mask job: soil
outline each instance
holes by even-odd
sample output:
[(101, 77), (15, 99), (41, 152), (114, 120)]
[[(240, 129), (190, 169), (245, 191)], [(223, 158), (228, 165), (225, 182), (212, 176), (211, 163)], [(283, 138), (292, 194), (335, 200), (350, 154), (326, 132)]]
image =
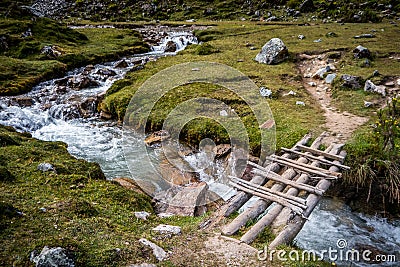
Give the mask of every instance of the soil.
[(313, 78), (313, 75), (320, 69), (330, 65), (333, 71), (335, 70), (334, 66), (334, 62), (328, 62), (325, 54), (311, 56), (303, 54), (305, 55), (300, 55), (301, 60), (297, 66), (303, 78), (303, 86), (320, 105), (326, 118), (324, 126), (329, 134), (325, 138), (323, 141), (325, 144), (336, 143), (345, 143), (356, 129), (368, 121), (368, 118), (355, 115), (348, 112), (341, 112), (336, 108), (332, 104), (331, 84), (325, 82), (325, 79)]

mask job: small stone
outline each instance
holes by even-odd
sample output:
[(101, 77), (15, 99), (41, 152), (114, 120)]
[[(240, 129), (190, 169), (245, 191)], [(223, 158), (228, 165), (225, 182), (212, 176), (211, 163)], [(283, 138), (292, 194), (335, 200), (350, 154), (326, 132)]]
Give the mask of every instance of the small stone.
[(371, 54), (369, 50), (367, 50), (369, 49), (364, 47), (360, 45), (358, 46), (353, 50), (354, 56), (354, 57), (359, 59), (364, 58), (371, 58)]
[(221, 110), (219, 114), (221, 115), (219, 116), (226, 117), (229, 115), (227, 111), (225, 110)]
[(322, 39), (318, 39), (316, 40), (312, 41), (315, 43), (323, 42), (322, 41)]
[(46, 208), (42, 207), (38, 209), (42, 211), (42, 212), (46, 212), (48, 210)]
[(260, 91), (261, 96), (266, 97), (271, 97), (272, 93), (272, 92), (271, 90), (264, 87), (262, 87), (261, 86)]
[(379, 76), (380, 74), (378, 70), (374, 70), (373, 74), (371, 75), (375, 76)]
[(147, 217), (150, 216), (150, 213), (149, 213), (145, 211), (140, 211), (142, 212), (134, 212), (135, 217), (139, 219), (146, 220), (147, 220)]
[(162, 261), (166, 259), (167, 257), (167, 253), (160, 247), (154, 243), (144, 238), (142, 238), (138, 241), (142, 244), (146, 246), (151, 248), (153, 250), (153, 254), (156, 258), (158, 261)]
[(292, 91), (290, 91), (286, 94), (284, 95), (286, 96), (290, 96), (288, 95), (292, 96), (296, 96), (297, 94), (297, 93), (291, 90)]
[(176, 215), (172, 213), (168, 213), (164, 212), (163, 213), (159, 213), (157, 216), (161, 218), (168, 218)]
[(298, 34), (298, 39), (302, 40), (305, 39), (305, 36), (301, 34), (299, 36)]
[(40, 163), (37, 168), (39, 170), (43, 172), (47, 172), (51, 171), (55, 172), (55, 169), (54, 169), (53, 165), (49, 164), (51, 163)]
[(329, 84), (331, 84), (336, 77), (336, 74), (332, 73), (334, 74), (328, 74), (325, 79), (325, 82)]
[(179, 226), (175, 226), (169, 225), (161, 224), (151, 230), (158, 232), (162, 234), (167, 234), (178, 235), (182, 232), (180, 227)]
[(306, 106), (304, 105), (306, 104), (302, 101), (296, 101), (296, 105)]
[(375, 38), (375, 35), (371, 34), (362, 34), (360, 35), (354, 36), (355, 39), (368, 38)]
[(195, 71), (200, 71), (200, 68), (193, 68), (190, 70)]
[(364, 101), (364, 107), (368, 108), (369, 107), (373, 106), (373, 103), (372, 102)]
[(316, 85), (316, 83), (314, 82), (308, 82), (308, 86), (309, 85), (313, 87), (317, 86)]

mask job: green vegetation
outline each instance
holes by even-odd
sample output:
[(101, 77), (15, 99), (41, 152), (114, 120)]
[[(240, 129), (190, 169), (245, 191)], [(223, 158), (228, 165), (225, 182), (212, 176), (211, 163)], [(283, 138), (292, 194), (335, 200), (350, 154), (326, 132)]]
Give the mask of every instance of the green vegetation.
[[(38, 18), (34, 20), (0, 19), (0, 36), (1, 40), (0, 51), (0, 95), (8, 95), (19, 94), (29, 91), (34, 85), (43, 80), (62, 75), (67, 70), (80, 66), (115, 60), (125, 55), (144, 52), (148, 51), (148, 45), (141, 40), (141, 36), (137, 32), (126, 29), (85, 29), (73, 30), (52, 20), (44, 18)], [(60, 54), (56, 55), (42, 53), (42, 49), (46, 46), (50, 46)]]

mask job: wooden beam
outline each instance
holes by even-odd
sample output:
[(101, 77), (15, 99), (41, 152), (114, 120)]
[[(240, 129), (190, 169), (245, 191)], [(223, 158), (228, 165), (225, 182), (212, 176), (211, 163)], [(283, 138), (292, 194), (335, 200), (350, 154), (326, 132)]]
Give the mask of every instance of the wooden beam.
[(263, 175), (267, 177), (268, 179), (285, 184), (285, 185), (289, 185), (298, 189), (303, 190), (310, 193), (316, 194), (322, 196), (324, 193), (324, 191), (310, 185), (302, 183), (298, 183), (298, 182), (282, 178), (279, 178), (274, 175), (272, 175), (261, 170), (253, 170), (254, 173), (259, 175)]
[(316, 160), (325, 165), (331, 165), (336, 166), (343, 169), (350, 170), (350, 167), (345, 165), (339, 164), (341, 163), (336, 163), (335, 161), (331, 161), (324, 159), (308, 154), (297, 151), (292, 149), (288, 149), (283, 147), (281, 147), (281, 150), (288, 153), (292, 153), (302, 157), (304, 157), (309, 159)]
[(301, 166), (297, 164), (284, 161), (279, 159), (273, 158), (273, 162), (278, 162), (276, 163), (284, 165), (290, 167), (291, 167), (300, 171), (308, 173), (313, 174), (324, 177), (330, 179), (336, 179), (339, 177), (331, 175), (330, 175), (323, 172), (314, 170), (310, 168)]
[(301, 215), (303, 210), (303, 209), (293, 204), (286, 200), (279, 197), (258, 192), (252, 189), (237, 184), (233, 182), (229, 182), (231, 185), (239, 189), (240, 190), (259, 197), (265, 199), (270, 200), (274, 202), (278, 203), (283, 206), (290, 208), (292, 210), (297, 214)]
[(296, 148), (298, 148), (301, 150), (312, 153), (322, 156), (326, 157), (324, 158), (329, 158), (335, 160), (339, 160), (337, 161), (343, 162), (344, 158), (343, 156), (330, 154), (320, 150), (315, 149), (302, 145), (297, 145)]
[(300, 163), (293, 160), (287, 158), (283, 158), (279, 156), (275, 155), (271, 155), (270, 158), (274, 159), (278, 159), (282, 161), (291, 162), (289, 163), (295, 164), (300, 166), (318, 171), (329, 175), (340, 177), (342, 173), (330, 171), (326, 169), (321, 168), (313, 165)]
[(306, 201), (302, 198), (301, 198), (294, 196), (286, 195), (286, 194), (279, 191), (272, 190), (269, 188), (263, 186), (257, 185), (239, 178), (233, 176), (229, 176), (229, 177), (233, 182), (238, 184), (243, 185), (251, 189), (256, 190), (261, 192), (262, 191), (266, 193), (267, 194), (271, 194), (276, 195), (280, 197), (294, 201), (299, 203), (300, 204), (304, 205), (305, 208), (306, 206)]

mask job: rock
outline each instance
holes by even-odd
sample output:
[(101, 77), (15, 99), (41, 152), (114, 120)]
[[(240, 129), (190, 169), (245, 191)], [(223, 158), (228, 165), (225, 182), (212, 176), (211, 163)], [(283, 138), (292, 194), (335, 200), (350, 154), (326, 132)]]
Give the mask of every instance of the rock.
[(80, 112), (84, 118), (90, 117), (95, 115), (97, 113), (97, 109), (99, 102), (97, 98), (95, 97), (89, 97), (79, 104)]
[(315, 10), (315, 6), (313, 0), (304, 0), (299, 6), (299, 10), (302, 12), (311, 12)]
[(37, 168), (37, 170), (44, 172), (48, 172), (50, 171), (55, 172), (55, 170), (52, 164), (48, 163), (40, 163)]
[(255, 60), (260, 63), (269, 64), (277, 64), (285, 60), (289, 56), (287, 47), (285, 45), (281, 39), (277, 38), (273, 38), (267, 42), (262, 48), (260, 52), (256, 57)]
[(136, 191), (134, 192), (140, 193), (146, 195), (146, 194), (141, 188), (133, 179), (129, 178), (116, 178), (112, 180), (112, 182), (121, 186), (129, 190)]
[(317, 86), (316, 85), (316, 83), (314, 82), (308, 82), (308, 86), (309, 85), (313, 87)]
[(325, 79), (325, 82), (329, 84), (331, 84), (336, 77), (336, 74), (332, 73), (334, 74), (328, 74)]
[(296, 105), (306, 106), (304, 105), (306, 104), (302, 101), (296, 101)]
[(118, 75), (117, 74), (115, 71), (107, 68), (101, 68), (103, 69), (99, 69), (96, 73), (96, 74), (109, 77), (114, 76)]
[(369, 50), (367, 50), (369, 49), (364, 47), (360, 45), (358, 46), (353, 50), (354, 56), (354, 57), (359, 59), (364, 58), (369, 58), (369, 59), (371, 58), (371, 54)]
[(269, 17), (264, 21), (268, 22), (277, 21), (280, 20), (275, 16), (271, 16)]
[(215, 156), (215, 158), (221, 158), (226, 156), (230, 153), (231, 149), (231, 145), (229, 144), (219, 144), (213, 148), (213, 152)]
[(261, 96), (266, 97), (270, 97), (272, 96), (272, 92), (271, 90), (264, 87), (260, 87), (260, 92)]
[(129, 66), (127, 62), (125, 61), (127, 60), (122, 60), (117, 62), (116, 62), (114, 66), (116, 68), (127, 68)]
[(317, 43), (322, 42), (322, 41), (321, 37), (320, 39), (315, 40), (312, 42)]
[(149, 213), (145, 211), (140, 211), (142, 212), (134, 212), (135, 217), (139, 219), (146, 220), (147, 220), (147, 217), (150, 216), (150, 213)]
[(198, 216), (203, 215), (196, 212), (200, 207), (205, 205), (206, 200), (205, 196), (208, 189), (208, 185), (203, 182), (194, 186), (187, 187), (183, 187), (181, 191), (180, 191), (170, 200), (169, 205), (166, 212), (171, 213), (182, 216)]
[(37, 254), (37, 251), (33, 251), (30, 256), (30, 261), (36, 264), (36, 267), (49, 267), (53, 266), (62, 267), (75, 267), (75, 263), (74, 262), (69, 256), (66, 250), (60, 247), (50, 248), (46, 246), (45, 246), (40, 253), (41, 254)]
[(368, 79), (365, 83), (364, 90), (366, 92), (372, 92), (380, 94), (385, 97), (386, 95), (386, 87), (384, 86), (377, 86), (369, 80)]
[(41, 54), (45, 54), (49, 59), (55, 59), (62, 55), (62, 54), (57, 46), (44, 46), (41, 51)]
[(30, 97), (17, 97), (16, 96), (15, 101), (20, 107), (28, 107), (33, 105), (34, 103), (33, 99)]
[(159, 130), (161, 131), (154, 132), (149, 136), (145, 138), (145, 141), (144, 141), (147, 146), (151, 146), (155, 144), (159, 143), (168, 139), (169, 137), (170, 139), (170, 135), (167, 131), (163, 130)]
[(369, 107), (373, 106), (373, 103), (372, 102), (364, 101), (364, 107), (368, 108)]
[(108, 112), (102, 110), (100, 113), (100, 118), (103, 119), (108, 120), (112, 119), (112, 115), (110, 113), (106, 113)]
[(157, 267), (157, 266), (153, 264), (144, 263), (140, 264), (128, 265), (128, 267)]
[(220, 112), (220, 116), (225, 117), (227, 117), (229, 115), (226, 110), (221, 110)]
[(296, 96), (297, 94), (297, 93), (291, 90), (292, 91), (290, 91), (286, 94), (283, 96)]
[(315, 72), (312, 76), (314, 78), (316, 78), (323, 79), (325, 74), (333, 69), (328, 65), (325, 67), (321, 68)]
[(302, 40), (305, 39), (305, 36), (301, 34), (299, 36), (298, 34), (298, 39)]
[(176, 52), (177, 48), (177, 47), (176, 43), (172, 41), (168, 41), (166, 44), (164, 52)]
[(169, 225), (161, 224), (156, 227), (152, 229), (152, 230), (162, 234), (169, 235), (180, 235), (182, 231), (181, 232), (181, 228), (182, 227)]
[(326, 37), (339, 37), (337, 36), (339, 35), (334, 32), (328, 32), (326, 35)]
[(341, 86), (344, 87), (352, 89), (360, 89), (361, 87), (360, 82), (361, 84), (361, 77), (357, 76), (347, 75), (349, 74), (343, 74), (340, 79), (342, 82)]
[(360, 35), (354, 36), (355, 39), (368, 38), (375, 38), (375, 35), (371, 34), (362, 34)]
[(161, 218), (167, 218), (175, 216), (175, 215), (171, 213), (167, 213), (163, 212), (156, 215)]
[(378, 70), (374, 70), (373, 74), (371, 75), (375, 76), (379, 76), (380, 74)]
[(96, 81), (84, 75), (79, 75), (69, 78), (67, 85), (71, 87), (72, 89), (76, 90), (80, 90), (91, 87), (99, 86), (99, 83)]
[(166, 259), (167, 257), (167, 253), (160, 247), (154, 243), (144, 238), (142, 238), (138, 241), (142, 244), (146, 246), (151, 248), (153, 250), (153, 254), (156, 258), (158, 261), (162, 261)]

